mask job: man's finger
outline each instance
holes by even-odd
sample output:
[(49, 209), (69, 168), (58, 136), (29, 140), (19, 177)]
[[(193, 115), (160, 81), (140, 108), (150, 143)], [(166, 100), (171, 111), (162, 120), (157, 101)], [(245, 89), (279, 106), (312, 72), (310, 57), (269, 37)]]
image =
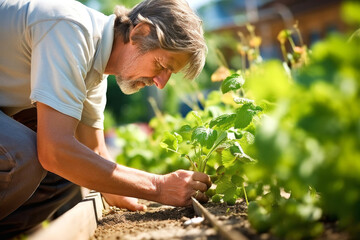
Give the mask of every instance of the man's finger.
[(202, 182), (206, 184), (208, 188), (210, 188), (212, 184), (211, 181), (210, 177), (206, 174), (198, 172), (194, 172), (193, 177), (192, 177), (194, 181), (198, 181)]
[(196, 191), (195, 196), (194, 194), (194, 198), (196, 198), (199, 202), (204, 203), (206, 203), (209, 199), (206, 195), (206, 194), (200, 191)]
[(201, 190), (199, 191), (203, 192), (207, 191), (208, 187), (207, 184), (204, 183), (199, 181), (194, 181), (193, 185), (192, 186), (194, 190)]

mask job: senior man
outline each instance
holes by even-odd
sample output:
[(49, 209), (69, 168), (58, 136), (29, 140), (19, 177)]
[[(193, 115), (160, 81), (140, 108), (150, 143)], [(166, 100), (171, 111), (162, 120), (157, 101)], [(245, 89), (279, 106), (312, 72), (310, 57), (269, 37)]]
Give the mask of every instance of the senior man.
[(206, 174), (182, 170), (164, 175), (157, 175), (119, 165), (112, 161), (106, 148), (103, 133), (103, 112), (106, 100), (107, 74), (115, 75), (119, 86), (125, 94), (131, 94), (146, 86), (155, 85), (160, 89), (164, 88), (172, 73), (183, 71), (188, 79), (194, 79), (203, 68), (206, 48), (200, 20), (184, 0), (145, 0), (130, 10), (117, 6), (114, 15), (106, 16), (75, 1), (69, 0), (0, 0), (0, 207), (0, 233), (4, 238), (32, 228), (46, 219), (78, 192), (78, 185), (101, 192), (109, 204), (134, 210), (143, 210), (144, 206), (137, 203), (137, 197), (175, 206), (185, 206), (191, 204), (191, 196), (195, 195), (199, 201), (208, 201), (204, 193), (212, 183)]

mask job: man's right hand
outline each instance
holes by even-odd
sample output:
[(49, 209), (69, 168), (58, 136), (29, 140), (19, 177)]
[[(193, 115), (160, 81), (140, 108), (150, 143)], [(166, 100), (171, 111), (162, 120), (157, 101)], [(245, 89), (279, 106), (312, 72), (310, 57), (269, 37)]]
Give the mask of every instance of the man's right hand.
[(157, 183), (157, 187), (160, 194), (158, 203), (159, 202), (163, 204), (175, 206), (186, 206), (191, 204), (191, 197), (193, 196), (201, 202), (207, 202), (208, 198), (204, 193), (212, 184), (209, 176), (203, 173), (183, 170), (178, 170), (178, 171), (167, 174), (166, 175), (158, 176)]

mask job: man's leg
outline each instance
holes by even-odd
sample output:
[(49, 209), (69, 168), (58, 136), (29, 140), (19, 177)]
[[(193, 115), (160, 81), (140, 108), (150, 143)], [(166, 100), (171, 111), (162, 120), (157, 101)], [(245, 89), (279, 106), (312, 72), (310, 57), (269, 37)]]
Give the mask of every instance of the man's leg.
[(0, 111), (0, 193), (0, 220), (2, 219), (14, 211), (26, 201), (33, 193), (47, 173), (40, 164), (37, 158), (36, 133), (18, 122), (9, 117)]
[(47, 175), (31, 197), (21, 206), (12, 213), (0, 221), (0, 236), (7, 238), (13, 237), (19, 234), (35, 227), (39, 224), (48, 219), (59, 209), (70, 201), (75, 199), (72, 205), (67, 207), (71, 208), (82, 199), (80, 189), (78, 186), (50, 172)]
[(52, 173), (48, 173), (42, 167), (37, 159), (36, 144), (36, 133), (18, 122), (7, 116), (0, 111), (0, 212), (0, 238), (12, 237), (18, 233), (25, 231), (35, 226), (45, 220), (64, 204), (75, 196), (79, 195), (79, 187), (68, 181)]

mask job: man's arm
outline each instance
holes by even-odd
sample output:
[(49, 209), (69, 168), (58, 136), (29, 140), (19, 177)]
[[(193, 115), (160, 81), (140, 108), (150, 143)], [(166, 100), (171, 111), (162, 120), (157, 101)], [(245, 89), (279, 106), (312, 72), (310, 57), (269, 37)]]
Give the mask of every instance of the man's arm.
[(114, 162), (106, 146), (105, 141), (103, 130), (94, 128), (86, 125), (79, 122), (78, 126), (77, 127), (75, 136), (80, 142), (92, 150), (96, 153), (104, 158), (113, 162)]
[[(103, 130), (94, 128), (86, 125), (80, 122), (77, 127), (76, 132), (76, 138), (82, 143), (99, 155), (108, 160), (114, 161), (108, 151), (105, 141)], [(127, 197), (119, 195), (112, 194), (106, 193), (102, 193), (102, 195), (105, 199), (110, 205), (135, 211), (138, 210), (144, 210), (146, 209), (145, 205), (139, 204), (137, 198)]]
[[(175, 206), (182, 206), (191, 204), (190, 198), (198, 190), (204, 192), (211, 184), (208, 176), (204, 174), (181, 170), (162, 176), (149, 173), (119, 165), (100, 156), (76, 139), (75, 134), (78, 124), (78, 120), (63, 114), (42, 103), (37, 102), (38, 118), (38, 153), (39, 161), (46, 170), (53, 172), (79, 185), (102, 192), (133, 197), (141, 198)], [(198, 194), (198, 199), (203, 201), (207, 200), (205, 194)], [(84, 138), (83, 141), (89, 141)]]

